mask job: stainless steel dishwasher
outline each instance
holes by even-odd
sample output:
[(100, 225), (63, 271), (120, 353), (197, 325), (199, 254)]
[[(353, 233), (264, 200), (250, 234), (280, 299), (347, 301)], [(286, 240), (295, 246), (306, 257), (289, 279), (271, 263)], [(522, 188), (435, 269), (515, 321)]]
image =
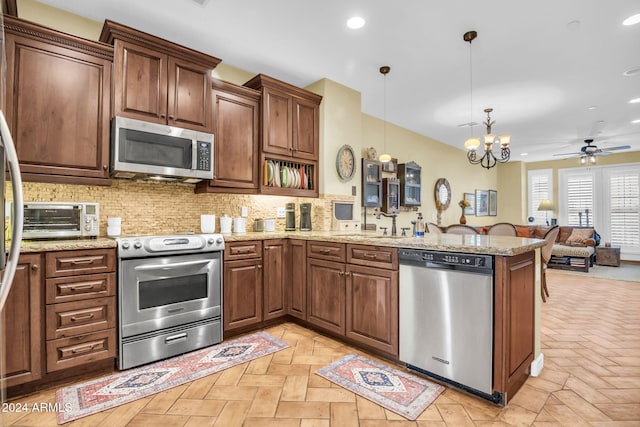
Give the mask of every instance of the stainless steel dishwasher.
[(493, 359), (493, 256), (484, 255), (429, 251), (413, 249), (399, 249), (400, 308), (400, 360), (406, 363), (407, 367), (494, 401), (498, 401), (502, 397), (492, 395)]

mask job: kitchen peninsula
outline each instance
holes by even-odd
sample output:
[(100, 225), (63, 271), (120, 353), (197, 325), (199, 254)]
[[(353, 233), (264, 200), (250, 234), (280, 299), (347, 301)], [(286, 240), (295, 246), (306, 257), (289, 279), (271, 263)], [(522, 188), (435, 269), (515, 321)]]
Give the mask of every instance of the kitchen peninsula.
[[(543, 240), (501, 236), (469, 235), (426, 235), (420, 238), (384, 236), (372, 233), (344, 234), (334, 232), (312, 231), (308, 232), (264, 232), (226, 235), (223, 272), (224, 299), (223, 304), (224, 338), (275, 324), (287, 320), (292, 320), (397, 363), (402, 361), (399, 356), (399, 316), (402, 310), (399, 303), (399, 291), (403, 285), (403, 278), (399, 271), (398, 252), (403, 249), (419, 249), (465, 254), (480, 254), (493, 256), (493, 309), (493, 393), (496, 403), (506, 404), (529, 376), (533, 360), (540, 352), (538, 283), (536, 250), (544, 245)], [(26, 268), (30, 278), (32, 290), (45, 286), (35, 266), (55, 254), (90, 256), (92, 251), (115, 253), (115, 241), (106, 237), (93, 240), (26, 242), (22, 245), (23, 257), (31, 259)], [(21, 370), (33, 373), (15, 385), (62, 377), (65, 365), (56, 365), (55, 350), (46, 348), (48, 363), (33, 359), (28, 361), (32, 368)], [(116, 357), (107, 336), (103, 341), (106, 347), (95, 351), (107, 358)], [(32, 315), (46, 316), (45, 308), (36, 303), (31, 305)], [(35, 339), (41, 347), (45, 344), (43, 331)], [(105, 280), (105, 295), (114, 294)], [(14, 390), (19, 394), (30, 387), (19, 387)], [(46, 341), (50, 346), (56, 341)]]

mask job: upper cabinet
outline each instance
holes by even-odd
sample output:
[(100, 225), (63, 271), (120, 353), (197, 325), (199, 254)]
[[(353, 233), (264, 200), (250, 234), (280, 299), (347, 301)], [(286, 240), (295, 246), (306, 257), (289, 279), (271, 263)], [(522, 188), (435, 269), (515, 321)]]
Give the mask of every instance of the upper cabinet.
[(319, 146), (319, 107), (322, 96), (261, 74), (248, 81), (244, 86), (260, 90), (262, 95), (261, 126), (261, 167), (260, 192), (266, 194), (275, 194), (317, 197)]
[(15, 143), (24, 181), (32, 181), (98, 185), (109, 185), (109, 149), (110, 91), (113, 50), (111, 46), (73, 36), (5, 15), (4, 19), (5, 45), (7, 59), (5, 113)]
[(260, 92), (256, 90), (213, 79), (212, 86), (213, 133), (215, 134), (214, 155), (214, 179), (197, 183), (196, 192), (258, 193), (259, 179), (259, 154)]
[(211, 95), (211, 70), (220, 63), (220, 59), (207, 55), (108, 20), (104, 24), (100, 40), (113, 45), (115, 49), (114, 68), (114, 84), (113, 115), (126, 117), (206, 132), (212, 132)]

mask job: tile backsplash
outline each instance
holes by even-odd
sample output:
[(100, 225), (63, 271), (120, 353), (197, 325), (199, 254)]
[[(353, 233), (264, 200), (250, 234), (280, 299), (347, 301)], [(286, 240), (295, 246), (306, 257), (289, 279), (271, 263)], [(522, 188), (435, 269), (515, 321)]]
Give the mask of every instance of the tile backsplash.
[[(275, 218), (277, 208), (291, 202), (296, 204), (296, 228), (300, 222), (299, 203), (312, 202), (312, 229), (317, 230), (329, 230), (331, 226), (332, 200), (354, 200), (352, 196), (322, 195), (318, 198), (231, 194), (194, 194), (193, 186), (188, 185), (131, 181), (115, 179), (110, 187), (96, 186), (52, 184), (25, 182), (23, 188), (25, 201), (96, 202), (100, 204), (100, 236), (106, 236), (107, 217), (122, 217), (122, 235), (151, 234), (169, 234), (177, 232), (200, 232), (200, 214), (216, 214), (216, 231), (219, 232), (219, 217), (226, 214), (231, 217), (240, 217), (242, 205), (248, 207), (247, 231), (253, 231), (253, 221), (258, 218)], [(283, 231), (285, 226), (285, 218), (276, 218), (276, 231)], [(5, 193), (10, 196), (11, 192), (8, 187)]]

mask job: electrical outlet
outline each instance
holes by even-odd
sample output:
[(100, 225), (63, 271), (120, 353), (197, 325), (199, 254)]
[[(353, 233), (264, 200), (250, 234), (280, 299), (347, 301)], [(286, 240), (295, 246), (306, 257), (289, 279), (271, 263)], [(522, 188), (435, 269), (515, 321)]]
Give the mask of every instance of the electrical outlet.
[(241, 209), (241, 217), (247, 217), (248, 215), (248, 208), (246, 206), (242, 206)]
[(277, 210), (276, 217), (279, 218), (284, 218), (285, 216), (285, 208), (283, 207), (278, 207)]

